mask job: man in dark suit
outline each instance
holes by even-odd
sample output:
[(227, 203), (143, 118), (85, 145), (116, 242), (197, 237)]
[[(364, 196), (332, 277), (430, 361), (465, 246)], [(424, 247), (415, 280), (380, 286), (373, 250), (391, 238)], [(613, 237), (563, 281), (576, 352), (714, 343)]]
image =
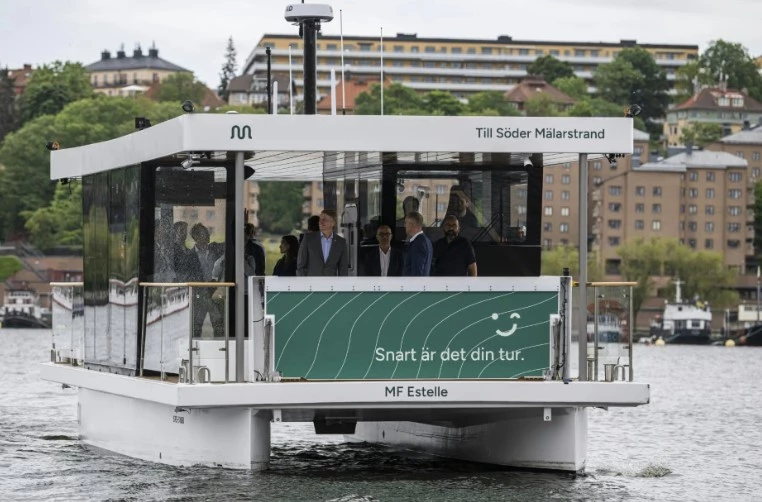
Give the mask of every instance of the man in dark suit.
[(386, 225), (381, 225), (376, 232), (376, 238), (379, 246), (370, 248), (365, 256), (365, 275), (370, 276), (378, 276), (382, 277), (391, 276), (401, 276), (404, 258), (403, 253), (399, 250), (391, 247), (392, 232), (390, 227)]
[(407, 214), (405, 218), (405, 227), (408, 238), (408, 242), (404, 257), (403, 272), (403, 276), (429, 276), (431, 269), (433, 250), (432, 244), (430, 240), (423, 232), (423, 216), (419, 213), (414, 211)]
[[(224, 243), (210, 243), (210, 237), (208, 229), (202, 223), (198, 223), (192, 227), (190, 234), (195, 243), (194, 248), (189, 252), (195, 255), (200, 265), (199, 271), (201, 275), (189, 280), (201, 282), (209, 282), (214, 281), (214, 265), (224, 254)], [(216, 338), (224, 336), (224, 324), (222, 306), (212, 298), (215, 288), (211, 287), (195, 287), (194, 291), (193, 318), (193, 327), (194, 337), (200, 337), (202, 333), (202, 327), (208, 314)]]
[(320, 232), (305, 234), (303, 242), (300, 246), (297, 261), (297, 276), (348, 276), (348, 252), (345, 239), (337, 235), (334, 231), (337, 219), (335, 211), (326, 209), (321, 212), (319, 222)]

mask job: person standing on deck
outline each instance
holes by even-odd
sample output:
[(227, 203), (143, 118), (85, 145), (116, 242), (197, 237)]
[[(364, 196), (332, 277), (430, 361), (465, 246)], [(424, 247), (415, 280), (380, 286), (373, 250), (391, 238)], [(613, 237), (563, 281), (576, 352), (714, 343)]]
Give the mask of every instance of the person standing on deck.
[(297, 261), (297, 276), (348, 276), (348, 251), (345, 239), (338, 235), (334, 231), (337, 219), (336, 212), (332, 210), (326, 209), (321, 212), (319, 219), (320, 232), (305, 234), (303, 242), (300, 246)]
[[(195, 247), (190, 251), (195, 254), (200, 264), (200, 270), (201, 276), (192, 280), (203, 282), (210, 282), (214, 280), (214, 266), (218, 259), (224, 255), (224, 245), (219, 243), (211, 243), (208, 229), (202, 223), (198, 223), (191, 228), (191, 236), (195, 242)], [(214, 331), (214, 335), (218, 337), (223, 336), (224, 324), (220, 305), (212, 298), (215, 288), (211, 287), (199, 287), (194, 289), (193, 322), (193, 329), (194, 337), (200, 337), (202, 333), (202, 327), (208, 313)]]
[(433, 248), (430, 239), (423, 233), (423, 217), (419, 212), (413, 211), (405, 215), (405, 228), (408, 239), (406, 250), (404, 255), (403, 272), (403, 276), (430, 276), (433, 252)]
[(445, 236), (435, 242), (433, 246), (433, 261), (432, 276), (466, 276), (477, 277), (476, 259), (473, 247), (469, 241), (463, 237), (459, 236), (459, 225), (458, 218), (450, 213), (443, 221), (443, 227)]

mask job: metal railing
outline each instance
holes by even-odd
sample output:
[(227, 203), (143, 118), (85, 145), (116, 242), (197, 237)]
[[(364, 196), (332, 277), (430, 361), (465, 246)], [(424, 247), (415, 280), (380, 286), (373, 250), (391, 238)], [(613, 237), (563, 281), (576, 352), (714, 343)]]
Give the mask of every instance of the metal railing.
[[(229, 383), (229, 367), (230, 363), (229, 340), (229, 296), (230, 288), (235, 287), (235, 282), (193, 282), (171, 283), (142, 282), (138, 284), (144, 290), (142, 307), (143, 317), (141, 321), (142, 339), (140, 350), (140, 366), (139, 375), (143, 377), (145, 364), (148, 318), (148, 306), (149, 288), (161, 288), (161, 312), (165, 311), (164, 304), (167, 288), (188, 288), (188, 315), (189, 319), (188, 342), (188, 360), (187, 368), (178, 367), (178, 376), (183, 378), (183, 383), (194, 384), (194, 376), (193, 355), (198, 349), (193, 346), (194, 338), (194, 288), (224, 288), (224, 306), (221, 313), (224, 325), (224, 347), (225, 357), (224, 382)], [(160, 343), (160, 359), (161, 363), (160, 374), (161, 380), (166, 380), (163, 351), (164, 343), (162, 331)], [(207, 381), (211, 381), (211, 374), (208, 368), (198, 366), (199, 381), (203, 372), (207, 377)]]
[[(588, 282), (587, 305), (593, 304), (592, 337), (592, 345), (588, 341), (587, 368), (580, 368), (580, 372), (587, 370), (587, 381), (599, 381), (599, 363), (603, 360), (604, 381), (615, 381), (620, 379), (634, 381), (633, 354), (634, 316), (632, 291), (637, 282)], [(590, 311), (579, 314), (589, 316)], [(578, 334), (589, 337), (590, 333)]]

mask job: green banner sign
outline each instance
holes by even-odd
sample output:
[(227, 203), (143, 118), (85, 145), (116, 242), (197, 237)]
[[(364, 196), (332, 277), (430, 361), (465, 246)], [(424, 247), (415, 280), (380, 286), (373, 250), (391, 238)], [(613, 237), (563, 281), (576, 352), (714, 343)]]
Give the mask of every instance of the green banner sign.
[(267, 313), (275, 317), (275, 368), (285, 377), (301, 377), (311, 380), (518, 378), (524, 376), (540, 376), (551, 365), (550, 346), (550, 315), (558, 312), (558, 292), (322, 292), (277, 292), (267, 294)]

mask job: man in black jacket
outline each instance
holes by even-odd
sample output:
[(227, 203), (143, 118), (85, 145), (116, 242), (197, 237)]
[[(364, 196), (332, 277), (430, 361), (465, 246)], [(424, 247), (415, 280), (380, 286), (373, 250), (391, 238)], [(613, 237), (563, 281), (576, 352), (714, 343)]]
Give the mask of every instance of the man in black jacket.
[(402, 271), (404, 258), (401, 251), (391, 247), (392, 229), (386, 225), (381, 225), (376, 232), (376, 238), (378, 242), (378, 246), (370, 247), (365, 256), (365, 275), (370, 276), (378, 276), (382, 277), (391, 276), (402, 276)]
[(408, 241), (404, 257), (403, 270), (403, 276), (430, 276), (433, 251), (432, 245), (430, 239), (423, 233), (423, 216), (416, 211), (412, 211), (405, 216), (405, 227)]

